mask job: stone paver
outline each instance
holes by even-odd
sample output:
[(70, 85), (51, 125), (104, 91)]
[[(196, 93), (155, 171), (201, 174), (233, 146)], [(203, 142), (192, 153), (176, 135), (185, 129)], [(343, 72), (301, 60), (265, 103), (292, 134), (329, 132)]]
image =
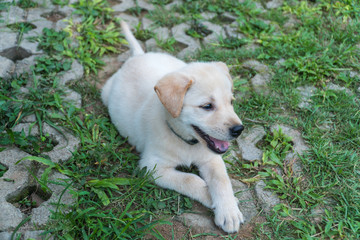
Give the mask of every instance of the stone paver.
[(266, 185), (264, 181), (262, 180), (261, 180), (255, 184), (255, 193), (262, 210), (267, 213), (269, 213), (275, 205), (279, 204), (280, 202), (280, 200), (277, 195), (273, 192), (265, 189)]
[(28, 239), (43, 240), (53, 239), (54, 238), (49, 238), (49, 236), (44, 234), (44, 232), (40, 230), (41, 231), (29, 231), (25, 232), (24, 237), (24, 239)]
[(283, 2), (283, 0), (273, 0), (266, 3), (266, 8), (271, 9), (278, 8), (282, 6)]
[(242, 66), (245, 68), (251, 69), (257, 72), (257, 73), (250, 81), (253, 88), (256, 93), (261, 94), (269, 95), (270, 93), (268, 86), (271, 80), (272, 76), (272, 74), (268, 66), (259, 62), (255, 60), (248, 60), (250, 61), (243, 62)]
[(32, 166), (31, 162), (25, 161), (21, 162), (16, 165), (17, 161), (30, 155), (16, 148), (8, 148), (1, 152), (0, 153), (0, 163), (8, 168), (8, 169), (0, 179), (0, 231), (12, 230), (23, 220), (24, 216), (20, 211), (20, 210), (7, 201), (14, 198), (25, 190), (28, 185), (30, 174), (28, 170)]
[(16, 61), (15, 72), (16, 75), (20, 75), (22, 73), (30, 73), (31, 71), (31, 67), (35, 65), (36, 61), (35, 59), (40, 56), (36, 55), (32, 55), (31, 57), (25, 58), (21, 60)]
[(250, 222), (258, 213), (256, 202), (256, 200), (253, 196), (252, 189), (251, 189), (245, 184), (237, 180), (233, 179), (231, 179), (231, 181), (233, 188), (234, 193), (237, 198), (238, 198), (239, 202), (239, 207), (245, 219), (245, 223)]
[(10, 77), (15, 70), (15, 66), (14, 62), (7, 58), (0, 56), (0, 77), (5, 79), (10, 78)]
[(10, 6), (7, 12), (5, 11), (4, 10), (1, 14), (4, 20), (5, 24), (15, 24), (13, 23), (23, 22), (25, 19), (26, 13), (22, 8), (15, 6)]
[(262, 159), (263, 151), (259, 149), (256, 145), (266, 134), (266, 133), (263, 127), (259, 126), (258, 126), (253, 127), (248, 129), (245, 129), (243, 133), (237, 139), (237, 144), (239, 148), (239, 152), (243, 159), (247, 161), (253, 161), (260, 160)]
[(7, 28), (1, 28), (0, 31), (1, 36), (0, 47), (0, 56), (2, 56), (7, 57), (3, 55), (5, 55), (6, 51), (7, 50), (11, 48), (16, 47), (16, 43), (18, 34)]
[(77, 60), (73, 60), (71, 67), (71, 69), (65, 72), (61, 73), (60, 72), (59, 81), (60, 79), (59, 83), (63, 85), (67, 84), (68, 82), (77, 80), (81, 79), (84, 75), (84, 70), (82, 66)]
[(112, 5), (112, 9), (116, 12), (124, 12), (129, 9), (135, 7), (136, 7), (135, 2), (131, 0), (126, 0), (128, 1), (123, 1), (119, 4), (117, 4), (113, 6)]
[(178, 57), (182, 58), (189, 54), (195, 52), (199, 47), (200, 49), (200, 44), (199, 40), (195, 39), (194, 39), (186, 34), (186, 32), (190, 27), (190, 25), (185, 23), (184, 23), (177, 25), (172, 28), (172, 34), (176, 41), (177, 41), (185, 45), (187, 45), (187, 47), (180, 51), (177, 55)]
[(317, 89), (316, 87), (312, 86), (299, 86), (301, 87), (297, 87), (298, 93), (299, 93), (301, 97), (301, 101), (298, 106), (300, 108), (306, 108), (310, 106), (311, 101), (311, 97), (316, 93)]
[(213, 221), (213, 217), (208, 214), (204, 213), (205, 214), (188, 213), (184, 213), (177, 218), (177, 220), (183, 222), (186, 226), (190, 227), (195, 230), (194, 231), (198, 233), (205, 232), (209, 233), (210, 232), (217, 234), (219, 234), (222, 232), (216, 226)]
[(293, 150), (288, 153), (285, 158), (286, 163), (289, 164), (292, 168), (293, 173), (296, 175), (300, 175), (302, 172), (301, 161), (299, 157), (299, 155), (303, 155), (307, 150), (308, 152), (308, 148), (305, 142), (302, 137), (302, 135), (299, 131), (292, 128), (288, 126), (280, 125), (275, 125), (271, 127), (271, 132), (277, 131), (281, 128), (283, 133), (288, 136), (292, 138), (293, 146)]

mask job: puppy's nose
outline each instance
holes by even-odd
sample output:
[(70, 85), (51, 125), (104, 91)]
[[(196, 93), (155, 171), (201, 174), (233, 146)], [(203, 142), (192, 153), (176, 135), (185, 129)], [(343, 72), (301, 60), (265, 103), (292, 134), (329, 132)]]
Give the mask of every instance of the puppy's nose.
[(234, 126), (229, 129), (230, 131), (230, 135), (235, 138), (239, 136), (244, 129), (244, 126), (242, 125), (236, 125)]

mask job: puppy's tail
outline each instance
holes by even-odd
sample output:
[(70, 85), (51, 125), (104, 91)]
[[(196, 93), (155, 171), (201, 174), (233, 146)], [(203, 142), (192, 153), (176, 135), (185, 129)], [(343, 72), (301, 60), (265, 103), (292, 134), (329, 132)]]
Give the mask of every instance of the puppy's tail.
[(128, 25), (125, 21), (121, 20), (121, 26), (126, 39), (128, 42), (129, 43), (132, 54), (132, 56), (139, 55), (145, 54), (144, 53), (144, 52), (140, 45), (132, 33)]

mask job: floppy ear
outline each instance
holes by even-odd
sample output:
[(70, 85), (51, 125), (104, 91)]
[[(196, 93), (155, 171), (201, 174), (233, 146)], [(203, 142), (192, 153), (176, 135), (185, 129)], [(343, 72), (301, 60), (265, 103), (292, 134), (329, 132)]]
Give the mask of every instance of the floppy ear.
[(171, 73), (166, 75), (161, 79), (157, 83), (154, 89), (159, 98), (161, 102), (167, 110), (172, 116), (172, 117), (177, 118), (180, 114), (182, 109), (184, 97), (187, 91), (193, 82), (191, 79), (184, 75), (177, 73)]
[(221, 62), (214, 62), (214, 64), (224, 72), (228, 78), (231, 83), (232, 87), (232, 91), (233, 89), (233, 81), (230, 74), (229, 69), (225, 63)]

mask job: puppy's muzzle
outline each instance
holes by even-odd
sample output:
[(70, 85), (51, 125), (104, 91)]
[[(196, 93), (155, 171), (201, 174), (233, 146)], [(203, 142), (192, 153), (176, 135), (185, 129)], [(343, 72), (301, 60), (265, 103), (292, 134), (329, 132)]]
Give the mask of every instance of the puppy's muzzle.
[(242, 125), (236, 125), (234, 126), (229, 129), (230, 133), (231, 136), (235, 138), (237, 138), (241, 133), (244, 129), (244, 126)]

